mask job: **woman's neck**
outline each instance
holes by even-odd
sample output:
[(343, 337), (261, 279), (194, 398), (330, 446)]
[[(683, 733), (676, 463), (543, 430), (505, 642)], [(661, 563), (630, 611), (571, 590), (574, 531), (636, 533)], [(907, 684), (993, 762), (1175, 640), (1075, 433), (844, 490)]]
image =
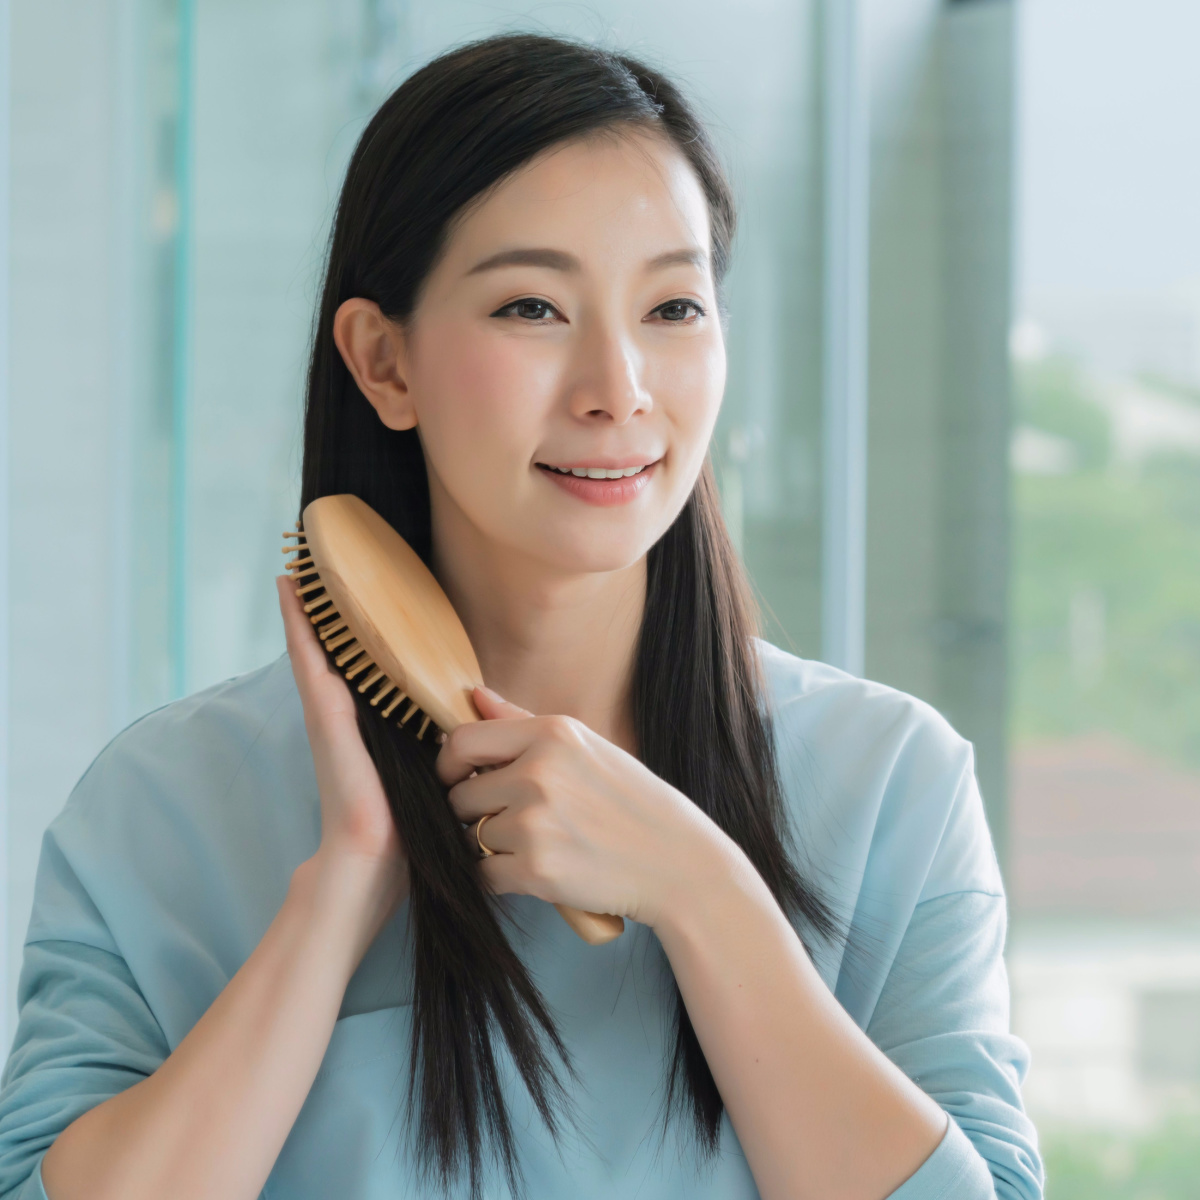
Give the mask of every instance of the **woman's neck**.
[(646, 583), (645, 558), (619, 571), (566, 575), (473, 537), (454, 536), (460, 531), (439, 530), (435, 520), (434, 569), (467, 630), (487, 684), (505, 698), (537, 714), (561, 714), (575, 717), (606, 738), (635, 753), (631, 700), (632, 672), (644, 607)]

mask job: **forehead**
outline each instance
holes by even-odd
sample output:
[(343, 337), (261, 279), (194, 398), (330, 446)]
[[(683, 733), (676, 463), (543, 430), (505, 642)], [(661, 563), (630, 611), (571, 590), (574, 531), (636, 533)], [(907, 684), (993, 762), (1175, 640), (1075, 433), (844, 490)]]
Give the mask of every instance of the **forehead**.
[(648, 253), (691, 245), (708, 249), (709, 213), (703, 190), (687, 158), (664, 136), (644, 130), (607, 130), (550, 147), (510, 174), (462, 213), (452, 228), (443, 265), (453, 268), (506, 245), (552, 245), (562, 241), (562, 248), (585, 254), (590, 250), (615, 257), (644, 259)]

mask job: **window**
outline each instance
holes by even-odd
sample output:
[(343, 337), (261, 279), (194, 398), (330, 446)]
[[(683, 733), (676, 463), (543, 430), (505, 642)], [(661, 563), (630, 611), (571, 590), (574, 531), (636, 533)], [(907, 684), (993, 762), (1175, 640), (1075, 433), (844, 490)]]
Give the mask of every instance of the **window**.
[(1187, 1), (1029, 0), (1021, 7), (1016, 311), (1011, 343), (1014, 377), (1011, 743), (1009, 880), (1014, 1021), (1034, 1052), (1026, 1099), (1041, 1128), (1052, 1196), (1191, 1195), (1200, 1176), (1197, 1049), (1200, 1021), (1200, 569), (1200, 257), (1197, 110), (1200, 88), (1189, 48), (1200, 35), (1200, 11)]

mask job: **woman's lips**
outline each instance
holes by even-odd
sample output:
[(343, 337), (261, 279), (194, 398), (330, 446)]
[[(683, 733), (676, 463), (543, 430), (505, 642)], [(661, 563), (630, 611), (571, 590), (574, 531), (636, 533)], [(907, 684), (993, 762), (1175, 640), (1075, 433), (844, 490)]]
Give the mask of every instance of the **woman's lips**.
[(658, 464), (654, 462), (647, 465), (635, 475), (615, 479), (582, 477), (574, 474), (566, 474), (543, 464), (536, 464), (542, 475), (563, 490), (587, 503), (599, 506), (613, 506), (631, 502), (645, 488)]

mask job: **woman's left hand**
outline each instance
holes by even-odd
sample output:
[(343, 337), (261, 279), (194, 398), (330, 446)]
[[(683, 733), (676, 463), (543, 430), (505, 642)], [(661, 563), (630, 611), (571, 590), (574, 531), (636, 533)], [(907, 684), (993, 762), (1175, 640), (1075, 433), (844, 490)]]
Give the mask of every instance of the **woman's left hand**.
[(479, 687), (473, 697), (484, 721), (455, 728), (443, 745), (436, 765), (455, 811), (473, 840), (478, 818), (493, 813), (483, 826), (483, 843), (495, 854), (480, 861), (484, 879), (495, 893), (521, 893), (594, 912), (615, 914), (654, 927), (716, 872), (728, 871), (735, 844), (693, 803), (632, 756), (570, 716), (535, 716)]

